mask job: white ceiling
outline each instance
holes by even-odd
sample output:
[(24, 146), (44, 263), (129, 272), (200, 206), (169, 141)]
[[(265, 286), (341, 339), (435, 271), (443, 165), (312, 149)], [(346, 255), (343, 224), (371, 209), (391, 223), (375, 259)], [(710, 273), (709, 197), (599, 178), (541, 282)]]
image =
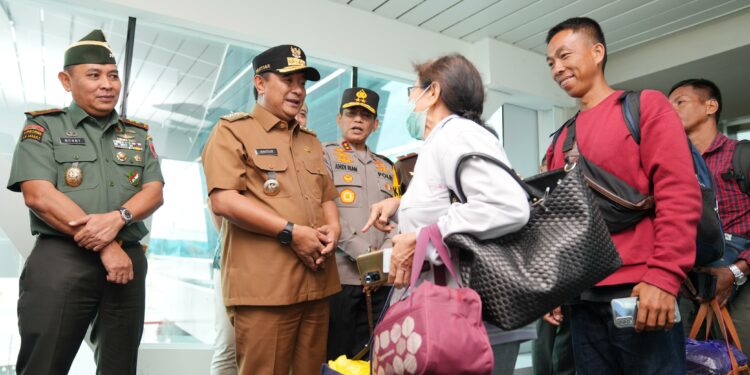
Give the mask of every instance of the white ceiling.
[(574, 16), (585, 16), (593, 18), (601, 24), (607, 40), (609, 52), (613, 53), (699, 24), (750, 7), (750, 0), (535, 0), (329, 0), (382, 16), (470, 42), (489, 37), (540, 53), (545, 53), (545, 39), (547, 31), (557, 23)]
[(750, 115), (750, 111), (747, 100), (747, 91), (750, 84), (750, 77), (748, 73), (747, 65), (750, 60), (750, 46), (745, 46), (667, 69), (618, 84), (617, 88), (628, 89), (638, 89), (647, 87), (663, 91), (666, 95), (673, 84), (688, 78), (705, 78), (714, 81), (722, 92), (722, 104), (723, 108), (721, 117), (725, 120), (740, 118)]

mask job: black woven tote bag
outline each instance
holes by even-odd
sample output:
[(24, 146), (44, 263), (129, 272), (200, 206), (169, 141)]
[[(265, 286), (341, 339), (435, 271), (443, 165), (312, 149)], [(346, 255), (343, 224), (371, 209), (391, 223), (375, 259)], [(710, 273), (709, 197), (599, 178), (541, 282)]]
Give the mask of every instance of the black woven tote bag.
[(456, 172), (457, 197), (462, 202), (466, 201), (461, 185), (460, 174), (464, 163), (471, 158), (479, 158), (499, 166), (511, 174), (530, 196), (531, 214), (529, 222), (520, 230), (495, 239), (482, 241), (469, 234), (453, 234), (443, 240), (450, 248), (459, 250), (462, 280), (479, 293), (482, 300), (484, 319), (507, 331), (525, 326), (565, 302), (577, 296), (621, 267), (621, 261), (598, 209), (593, 203), (591, 190), (586, 186), (579, 168), (573, 167), (546, 172), (523, 180), (511, 169), (499, 160), (483, 153), (469, 153), (459, 160)]

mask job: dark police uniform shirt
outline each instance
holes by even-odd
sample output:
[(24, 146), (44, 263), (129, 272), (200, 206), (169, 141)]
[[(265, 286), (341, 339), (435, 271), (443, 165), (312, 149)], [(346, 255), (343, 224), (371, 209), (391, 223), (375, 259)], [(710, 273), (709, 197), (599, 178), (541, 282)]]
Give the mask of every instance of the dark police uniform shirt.
[[(120, 118), (115, 110), (102, 125), (99, 120), (90, 116), (73, 101), (71, 107), (26, 113), (27, 120), (15, 150), (7, 189), (19, 192), (21, 183), (28, 180), (47, 180), (88, 214), (106, 213), (117, 210), (134, 195), (141, 190), (143, 184), (156, 181), (164, 182), (157, 157), (150, 137), (147, 133), (147, 125)], [(149, 232), (143, 222), (137, 221), (125, 226), (116, 237), (121, 241), (139, 241)], [(35, 234), (65, 236), (31, 212), (31, 232)], [(79, 168), (81, 173), (80, 181), (70, 177), (71, 169)]]

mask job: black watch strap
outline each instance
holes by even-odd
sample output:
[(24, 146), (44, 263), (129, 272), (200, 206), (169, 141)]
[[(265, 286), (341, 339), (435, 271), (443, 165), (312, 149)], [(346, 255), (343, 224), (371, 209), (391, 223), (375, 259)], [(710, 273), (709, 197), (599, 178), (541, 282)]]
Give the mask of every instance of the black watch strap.
[(288, 221), (284, 228), (277, 236), (277, 237), (279, 241), (282, 245), (290, 245), (292, 241), (293, 223)]

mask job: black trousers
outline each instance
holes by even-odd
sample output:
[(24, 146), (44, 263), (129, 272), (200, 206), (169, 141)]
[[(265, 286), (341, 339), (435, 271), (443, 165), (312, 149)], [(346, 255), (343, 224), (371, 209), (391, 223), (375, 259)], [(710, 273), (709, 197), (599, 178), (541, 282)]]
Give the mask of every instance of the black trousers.
[(145, 280), (147, 269), (147, 262), (141, 246), (135, 243), (123, 247), (133, 263), (135, 278), (127, 284), (123, 285), (106, 282), (106, 272), (97, 253), (78, 247), (72, 239), (52, 236), (40, 236), (24, 266), (19, 283), (18, 320), (21, 342), (16, 368), (18, 375), (57, 374), (67, 374), (90, 324), (92, 324), (91, 338), (97, 363), (97, 374), (136, 374), (138, 348), (143, 330), (145, 302)]
[[(345, 354), (350, 359), (363, 349), (370, 340), (367, 313), (366, 297), (362, 285), (342, 285), (342, 291), (332, 296), (330, 300), (330, 319), (328, 335), (327, 358), (334, 361), (338, 356)], [(387, 301), (390, 288), (382, 286), (372, 294), (373, 316), (373, 324), (376, 324), (380, 314)]]

